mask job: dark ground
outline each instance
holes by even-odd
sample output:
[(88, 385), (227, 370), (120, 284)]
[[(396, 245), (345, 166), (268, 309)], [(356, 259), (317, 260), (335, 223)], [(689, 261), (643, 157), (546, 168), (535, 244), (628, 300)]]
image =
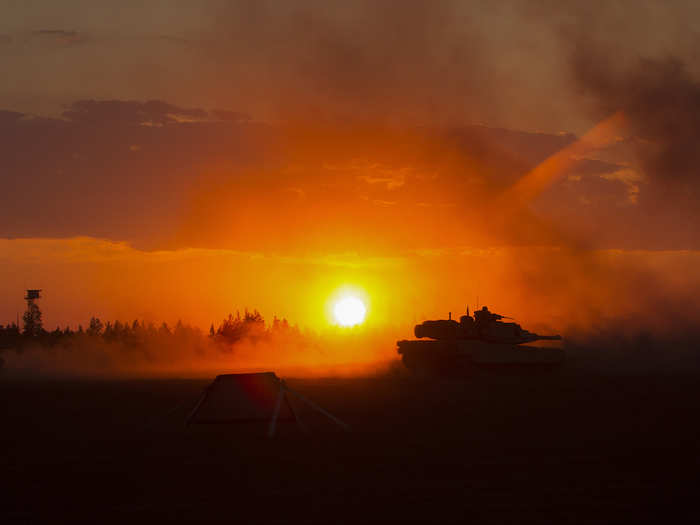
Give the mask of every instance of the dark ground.
[(264, 439), (265, 424), (182, 426), (188, 408), (163, 416), (184, 400), (191, 406), (208, 380), (149, 380), (98, 382), (1, 380), (0, 386), (1, 492), (0, 523), (63, 522), (77, 521), (151, 523), (170, 521), (195, 522), (364, 523), (371, 522), (570, 523), (693, 523), (699, 518), (698, 485), (700, 376), (690, 374), (625, 376), (563, 370), (546, 373), (482, 373), (460, 380), (427, 380), (394, 373), (381, 378), (288, 380), (289, 384), (351, 424), (354, 431), (345, 434), (314, 415), (303, 411), (304, 421), (316, 431), (309, 437), (299, 433), (291, 422), (284, 424), (275, 440)]

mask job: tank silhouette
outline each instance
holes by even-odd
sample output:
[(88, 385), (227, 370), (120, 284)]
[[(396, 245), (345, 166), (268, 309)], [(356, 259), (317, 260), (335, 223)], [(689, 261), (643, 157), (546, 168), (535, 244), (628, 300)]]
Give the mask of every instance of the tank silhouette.
[(525, 330), (517, 323), (501, 321), (510, 318), (491, 312), (485, 305), (482, 309), (475, 311), (473, 317), (468, 313), (460, 317), (459, 323), (451, 318), (451, 313), (448, 320), (427, 320), (415, 326), (414, 331), (417, 340), (402, 340), (397, 342), (398, 352), (402, 357), (403, 363), (410, 369), (451, 369), (466, 365), (541, 365), (548, 366), (560, 364), (564, 358), (564, 349), (553, 347), (538, 347), (525, 344), (545, 340), (562, 340), (560, 335), (541, 335)]

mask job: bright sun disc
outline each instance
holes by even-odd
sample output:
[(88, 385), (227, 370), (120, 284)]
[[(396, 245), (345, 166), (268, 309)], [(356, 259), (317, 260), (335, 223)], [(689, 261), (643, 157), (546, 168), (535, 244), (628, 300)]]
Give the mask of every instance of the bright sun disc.
[(363, 302), (356, 297), (347, 297), (336, 301), (333, 311), (336, 322), (343, 326), (351, 326), (359, 324), (364, 321), (366, 313), (366, 308)]

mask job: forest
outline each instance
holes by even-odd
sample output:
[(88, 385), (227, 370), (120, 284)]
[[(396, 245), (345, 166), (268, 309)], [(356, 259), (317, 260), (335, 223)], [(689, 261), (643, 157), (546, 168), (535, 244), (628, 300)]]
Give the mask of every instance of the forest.
[(133, 349), (187, 344), (194, 352), (205, 347), (210, 347), (212, 343), (223, 352), (229, 351), (233, 345), (242, 341), (248, 341), (252, 343), (266, 342), (276, 337), (301, 338), (302, 334), (297, 325), (290, 325), (286, 319), (274, 317), (272, 322), (267, 322), (257, 309), (237, 311), (235, 315), (230, 314), (218, 324), (212, 323), (207, 334), (199, 328), (178, 320), (172, 328), (165, 321), (158, 325), (140, 320), (126, 321), (104, 321), (97, 317), (91, 317), (86, 327), (80, 324), (75, 328), (67, 327), (57, 327), (52, 331), (48, 331), (43, 327), (41, 310), (35, 304), (24, 313), (21, 329), (15, 322), (5, 325), (0, 325), (0, 348), (5, 350), (14, 349), (20, 353), (31, 347), (55, 348), (81, 346), (91, 343), (112, 343)]

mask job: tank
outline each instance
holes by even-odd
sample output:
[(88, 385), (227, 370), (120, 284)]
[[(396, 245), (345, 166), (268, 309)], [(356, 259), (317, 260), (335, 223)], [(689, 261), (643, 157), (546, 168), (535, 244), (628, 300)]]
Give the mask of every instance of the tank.
[(544, 347), (528, 344), (538, 341), (548, 341), (561, 340), (561, 335), (542, 335), (527, 331), (517, 323), (502, 321), (510, 318), (491, 312), (485, 306), (470, 316), (468, 309), (466, 315), (461, 316), (459, 322), (450, 318), (446, 320), (427, 320), (415, 326), (414, 333), (417, 340), (401, 340), (397, 342), (398, 352), (405, 366), (412, 370), (455, 370), (467, 367), (515, 366), (534, 367), (551, 367), (561, 364), (564, 360), (564, 349), (554, 346)]

